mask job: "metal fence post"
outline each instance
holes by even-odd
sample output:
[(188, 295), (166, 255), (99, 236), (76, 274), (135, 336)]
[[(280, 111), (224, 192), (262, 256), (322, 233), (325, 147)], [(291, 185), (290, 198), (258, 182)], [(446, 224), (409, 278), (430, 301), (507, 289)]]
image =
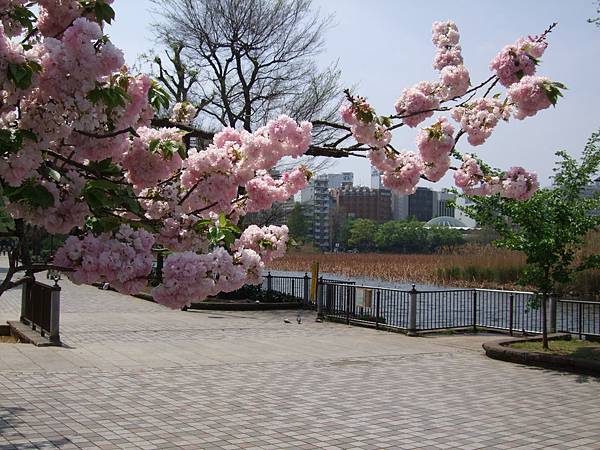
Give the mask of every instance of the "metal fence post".
[(49, 340), (55, 343), (60, 343), (60, 296), (61, 288), (57, 285), (52, 287), (51, 299), (50, 316), (50, 321)]
[[(347, 289), (345, 289), (346, 293), (346, 324), (349, 325), (350, 323), (350, 299), (349, 290)], [(336, 291), (338, 290), (338, 286), (336, 286)]]
[(475, 332), (477, 332), (477, 292), (475, 289), (473, 292), (472, 312), (473, 318), (472, 316), (473, 330)]
[(549, 319), (548, 328), (548, 333), (556, 333), (557, 329), (557, 299), (555, 295), (550, 295), (549, 304), (549, 310), (548, 321)]
[(409, 312), (408, 310), (409, 315), (408, 336), (417, 336), (417, 291), (414, 283), (410, 292), (409, 305)]
[(579, 303), (578, 306), (578, 333), (580, 341), (582, 339), (583, 329), (583, 303)]
[(22, 284), (22, 291), (20, 321), (23, 323), (27, 323), (27, 314), (29, 303), (29, 298), (31, 285), (29, 279)]
[(317, 282), (317, 319), (323, 320), (323, 281), (322, 277), (320, 277)]
[(511, 336), (513, 336), (514, 318), (513, 319), (514, 313), (514, 295), (512, 294), (510, 295), (509, 312), (509, 332)]
[(376, 295), (376, 329), (379, 329), (379, 325), (380, 307), (380, 297), (381, 291), (379, 290), (377, 290)]
[(270, 272), (268, 272), (267, 277), (267, 292), (269, 296), (271, 294), (272, 286), (272, 276)]
[(308, 305), (309, 303), (309, 278), (307, 274), (308, 273), (305, 273), (304, 278), (304, 301), (305, 305)]

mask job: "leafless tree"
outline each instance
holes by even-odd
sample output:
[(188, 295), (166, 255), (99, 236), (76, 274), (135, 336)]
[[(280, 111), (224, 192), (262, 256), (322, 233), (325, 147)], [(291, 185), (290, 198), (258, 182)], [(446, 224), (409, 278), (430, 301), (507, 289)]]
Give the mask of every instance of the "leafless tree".
[(310, 120), (317, 123), (312, 141), (318, 144), (330, 140), (344, 130), (318, 125), (319, 122), (333, 121), (342, 98), (337, 65), (333, 64), (324, 70), (319, 70), (315, 58), (323, 49), (323, 34), (331, 22), (331, 17), (322, 18), (312, 9), (312, 0), (153, 0), (155, 15), (161, 19), (155, 26), (157, 40), (165, 49), (160, 55), (145, 57), (151, 63), (155, 75), (176, 101), (188, 101), (201, 108), (196, 122), (199, 127), (209, 131), (224, 126), (241, 127), (251, 132), (283, 112), (298, 120)]

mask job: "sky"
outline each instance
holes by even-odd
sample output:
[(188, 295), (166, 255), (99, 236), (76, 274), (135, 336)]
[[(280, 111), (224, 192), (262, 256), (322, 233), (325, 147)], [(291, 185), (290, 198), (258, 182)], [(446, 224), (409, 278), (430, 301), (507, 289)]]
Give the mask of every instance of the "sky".
[[(457, 148), (463, 152), (475, 152), (490, 165), (506, 169), (517, 164), (538, 173), (542, 185), (548, 185), (556, 159), (554, 153), (560, 149), (578, 157), (590, 135), (600, 128), (600, 28), (588, 23), (587, 19), (595, 15), (597, 2), (589, 0), (505, 0), (500, 2), (484, 0), (410, 0), (313, 0), (314, 6), (322, 15), (334, 15), (333, 25), (325, 34), (325, 50), (317, 59), (323, 68), (336, 60), (342, 73), (341, 82), (344, 87), (356, 87), (355, 92), (366, 97), (380, 115), (394, 113), (394, 104), (403, 89), (423, 80), (437, 80), (438, 74), (431, 66), (436, 49), (431, 42), (431, 23), (437, 20), (453, 20), (459, 27), (464, 59), (474, 85), (491, 76), (488, 65), (497, 52), (520, 37), (539, 34), (554, 22), (560, 23), (549, 37), (549, 46), (536, 73), (564, 83), (569, 88), (556, 107), (541, 111), (535, 117), (499, 124), (484, 145), (472, 148), (463, 140)], [(124, 51), (127, 62), (132, 65), (139, 55), (155, 48), (151, 24), (161, 18), (152, 14), (150, 0), (116, 0), (113, 6), (116, 12), (116, 21), (107, 31), (114, 43)], [(328, 172), (354, 171), (356, 184), (370, 185), (370, 166), (367, 160), (357, 158), (348, 158), (337, 162)], [(414, 150), (416, 130), (403, 127), (395, 131), (393, 143), (396, 148)], [(451, 175), (447, 175), (437, 186), (446, 187), (451, 186)]]

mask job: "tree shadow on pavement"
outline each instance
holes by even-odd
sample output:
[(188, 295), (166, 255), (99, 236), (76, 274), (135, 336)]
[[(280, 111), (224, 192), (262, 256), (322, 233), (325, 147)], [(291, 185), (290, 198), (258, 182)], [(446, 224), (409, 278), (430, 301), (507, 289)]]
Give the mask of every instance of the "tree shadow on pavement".
[[(24, 450), (50, 447), (51, 448), (65, 446), (63, 445), (72, 444), (71, 440), (65, 437), (49, 440), (39, 437), (30, 439), (23, 435), (19, 430), (19, 426), (27, 423), (19, 417), (27, 414), (27, 409), (22, 407), (6, 407), (0, 406), (0, 450), (11, 450), (15, 449)], [(26, 440), (29, 442), (21, 442)]]

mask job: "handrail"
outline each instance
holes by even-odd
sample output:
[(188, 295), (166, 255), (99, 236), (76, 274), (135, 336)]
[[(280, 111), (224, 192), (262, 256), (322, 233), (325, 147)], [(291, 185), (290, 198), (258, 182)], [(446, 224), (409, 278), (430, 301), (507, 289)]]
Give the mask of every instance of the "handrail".
[(558, 302), (565, 303), (581, 304), (594, 305), (599, 305), (600, 307), (600, 302), (598, 301), (578, 300), (560, 299), (557, 299)]

